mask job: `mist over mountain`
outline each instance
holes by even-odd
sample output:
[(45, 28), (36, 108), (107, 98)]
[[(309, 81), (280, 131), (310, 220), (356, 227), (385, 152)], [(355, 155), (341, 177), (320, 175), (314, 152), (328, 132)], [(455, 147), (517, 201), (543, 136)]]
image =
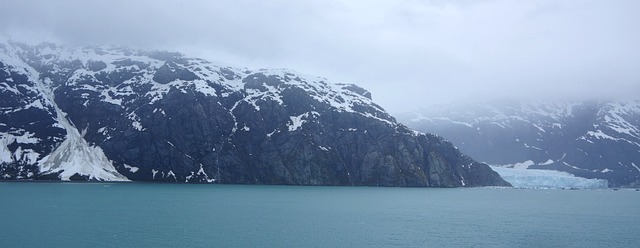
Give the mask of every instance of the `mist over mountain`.
[(608, 180), (611, 187), (626, 186), (636, 187), (640, 185), (640, 100), (628, 100), (626, 101), (509, 101), (441, 106), (426, 108), (398, 115), (400, 121), (417, 130), (432, 132), (449, 140), (463, 151), (478, 160), (494, 165), (519, 168), (554, 170), (570, 173), (582, 177), (604, 179)]
[(321, 75), (333, 81), (356, 83), (370, 91), (378, 103), (392, 114), (423, 106), (505, 98), (565, 100), (569, 99), (604, 98), (611, 100), (634, 97), (635, 92), (640, 92), (640, 45), (640, 33), (636, 30), (640, 19), (640, 2), (633, 0), (601, 1), (523, 1), (501, 0), (475, 1), (303, 1), (281, 0), (259, 2), (250, 0), (190, 1), (165, 0), (161, 3), (151, 0), (126, 1), (36, 0), (4, 1), (3, 9), (7, 10), (0, 25), (0, 34), (35, 45), (43, 41), (69, 45), (117, 44), (147, 50), (157, 49), (182, 52), (188, 56), (253, 68), (292, 68), (308, 74)]

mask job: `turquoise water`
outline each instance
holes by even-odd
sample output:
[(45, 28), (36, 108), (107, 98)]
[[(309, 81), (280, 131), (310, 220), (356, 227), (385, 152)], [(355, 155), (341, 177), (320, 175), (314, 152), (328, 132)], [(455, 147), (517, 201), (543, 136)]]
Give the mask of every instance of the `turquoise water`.
[(158, 184), (132, 183), (104, 184), (96, 183), (0, 183), (0, 247), (640, 247), (640, 192), (625, 190), (537, 190), (472, 188), (468, 189), (433, 189), (411, 188), (269, 186)]

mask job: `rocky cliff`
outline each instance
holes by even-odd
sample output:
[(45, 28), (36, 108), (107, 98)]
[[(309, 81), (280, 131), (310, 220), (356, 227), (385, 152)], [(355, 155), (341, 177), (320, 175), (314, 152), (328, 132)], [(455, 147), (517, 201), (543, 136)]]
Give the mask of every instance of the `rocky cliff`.
[(177, 53), (141, 51), (117, 47), (97, 47), (67, 48), (51, 44), (32, 46), (9, 42), (0, 45), (0, 175), (3, 180), (30, 179), (166, 181), (170, 182), (319, 185), (362, 185), (440, 187), (509, 185), (488, 167), (464, 155), (448, 142), (437, 136), (415, 132), (399, 123), (372, 100), (369, 92), (352, 84), (333, 83), (323, 78), (305, 75), (284, 69), (254, 70), (220, 66), (201, 59), (187, 58)]

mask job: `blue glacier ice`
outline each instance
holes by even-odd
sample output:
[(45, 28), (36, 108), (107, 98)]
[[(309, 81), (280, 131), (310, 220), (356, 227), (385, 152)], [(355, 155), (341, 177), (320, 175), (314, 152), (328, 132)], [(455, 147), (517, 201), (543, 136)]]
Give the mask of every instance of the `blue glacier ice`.
[(509, 168), (492, 166), (490, 167), (499, 174), (505, 180), (512, 184), (513, 187), (520, 188), (566, 188), (589, 189), (594, 189), (607, 188), (608, 184), (607, 180), (601, 179), (590, 179), (579, 177), (569, 173), (550, 170), (526, 169)]

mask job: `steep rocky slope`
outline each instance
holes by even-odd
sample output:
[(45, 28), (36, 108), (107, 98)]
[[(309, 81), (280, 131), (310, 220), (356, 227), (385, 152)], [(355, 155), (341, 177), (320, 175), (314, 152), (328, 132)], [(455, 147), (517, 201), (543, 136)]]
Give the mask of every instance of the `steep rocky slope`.
[(219, 66), (200, 59), (186, 58), (177, 53), (140, 51), (116, 47), (67, 48), (51, 44), (32, 46), (8, 42), (0, 46), (0, 176), (4, 179), (120, 180), (216, 183), (321, 185), (435, 186), (440, 187), (495, 185), (509, 185), (486, 165), (476, 162), (439, 137), (415, 132), (400, 124), (372, 100), (369, 92), (355, 85), (328, 82), (325, 78), (305, 75), (284, 69), (253, 70)]
[(530, 102), (511, 101), (453, 106), (439, 106), (399, 115), (401, 120), (409, 126), (418, 130), (428, 130), (449, 140), (470, 156), (487, 163), (512, 167), (564, 171), (581, 177), (607, 179), (610, 186), (640, 186), (640, 101)]

